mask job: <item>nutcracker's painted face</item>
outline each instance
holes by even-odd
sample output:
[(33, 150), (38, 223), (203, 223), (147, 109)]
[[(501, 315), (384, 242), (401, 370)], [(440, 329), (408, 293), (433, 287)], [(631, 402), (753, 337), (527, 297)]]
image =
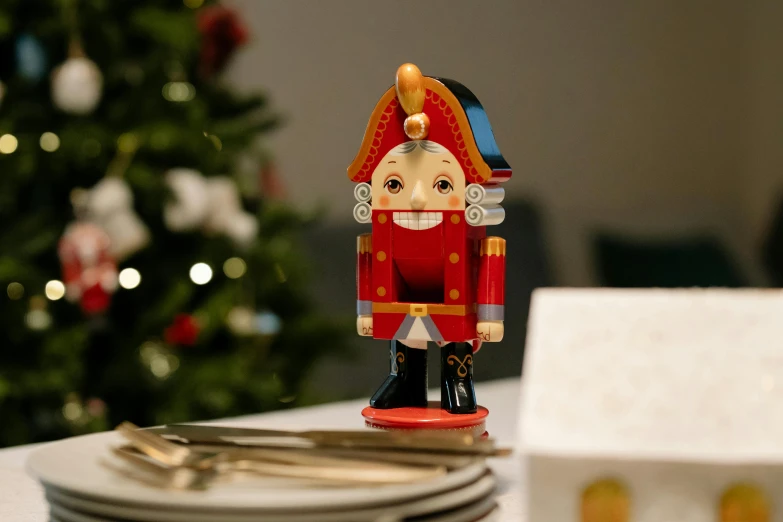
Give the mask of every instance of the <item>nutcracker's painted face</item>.
[[(406, 228), (421, 229), (431, 228), (441, 222), (443, 210), (465, 210), (465, 179), (464, 174), (455, 156), (444, 147), (432, 141), (417, 140), (404, 143), (391, 150), (381, 161), (373, 173), (371, 178), (373, 210), (407, 211), (407, 214), (395, 215), (394, 222)], [(437, 212), (437, 215), (425, 214), (421, 212)]]

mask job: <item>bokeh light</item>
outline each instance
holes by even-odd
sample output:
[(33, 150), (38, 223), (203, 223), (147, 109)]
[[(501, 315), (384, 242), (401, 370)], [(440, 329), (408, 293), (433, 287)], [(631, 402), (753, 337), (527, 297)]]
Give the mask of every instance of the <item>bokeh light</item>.
[(16, 137), (10, 134), (7, 134), (0, 136), (0, 153), (6, 154), (10, 154), (16, 151), (18, 145), (18, 141)]
[(158, 341), (146, 341), (140, 348), (140, 357), (143, 363), (147, 366), (149, 370), (157, 379), (162, 380), (167, 378), (180, 367), (179, 358), (175, 355), (171, 353)]
[(167, 377), (171, 372), (171, 367), (167, 358), (161, 354), (153, 356), (150, 362), (150, 370), (153, 375), (158, 378), (162, 379)]
[(60, 140), (58, 136), (54, 133), (50, 132), (46, 132), (41, 135), (39, 142), (40, 146), (44, 151), (49, 152), (54, 152), (59, 149), (60, 145)]
[(63, 407), (62, 412), (64, 417), (68, 420), (72, 422), (78, 420), (82, 416), (83, 412), (83, 408), (81, 404), (74, 400), (73, 400), (66, 403)]
[(22, 284), (17, 282), (11, 282), (7, 287), (7, 293), (8, 297), (12, 300), (17, 300), (21, 299), (24, 295), (24, 288)]
[(133, 289), (139, 286), (141, 280), (141, 276), (138, 270), (131, 268), (126, 268), (119, 272), (119, 284), (122, 288), (127, 289)]
[(38, 330), (38, 331), (47, 329), (51, 324), (51, 316), (45, 309), (32, 309), (25, 315), (25, 324), (32, 330)]
[(274, 313), (270, 311), (263, 311), (258, 313), (255, 319), (255, 327), (258, 332), (265, 335), (274, 335), (278, 333), (282, 327), (282, 323), (279, 317)]
[(253, 311), (246, 307), (238, 306), (231, 309), (227, 315), (226, 321), (230, 330), (237, 335), (249, 335), (254, 333), (255, 328)]
[(190, 272), (190, 278), (194, 283), (199, 285), (203, 285), (209, 282), (212, 278), (213, 273), (211, 267), (205, 263), (196, 263), (191, 267)]
[(57, 280), (52, 280), (46, 283), (45, 290), (45, 294), (48, 299), (55, 301), (61, 299), (65, 294), (65, 285), (61, 281)]
[(172, 102), (186, 102), (192, 100), (196, 94), (196, 90), (194, 86), (187, 82), (169, 82), (164, 85), (162, 89), (162, 94), (165, 99)]
[(223, 266), (223, 270), (226, 276), (232, 279), (236, 279), (242, 277), (246, 272), (247, 266), (244, 260), (238, 257), (232, 257), (225, 261)]

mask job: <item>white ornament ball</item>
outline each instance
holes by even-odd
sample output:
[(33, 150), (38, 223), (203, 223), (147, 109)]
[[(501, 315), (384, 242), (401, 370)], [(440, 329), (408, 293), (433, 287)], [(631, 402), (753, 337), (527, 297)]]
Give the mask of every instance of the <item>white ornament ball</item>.
[(52, 77), (52, 98), (55, 106), (61, 110), (68, 113), (82, 115), (91, 113), (99, 103), (101, 97), (103, 80), (101, 72), (94, 62), (85, 57), (74, 57), (68, 59), (54, 70)]
[(176, 168), (168, 171), (165, 175), (166, 181), (173, 193), (174, 199), (165, 205), (163, 212), (164, 222), (169, 229), (176, 232), (197, 229), (203, 222), (209, 209), (209, 197), (206, 180), (198, 171), (184, 168)]

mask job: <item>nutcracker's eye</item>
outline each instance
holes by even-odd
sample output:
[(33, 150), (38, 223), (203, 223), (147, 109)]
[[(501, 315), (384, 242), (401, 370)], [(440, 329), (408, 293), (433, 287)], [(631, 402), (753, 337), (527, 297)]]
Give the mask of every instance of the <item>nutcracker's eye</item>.
[(401, 179), (397, 176), (390, 176), (384, 184), (384, 188), (391, 194), (398, 194), (404, 186)]
[(452, 182), (448, 178), (444, 176), (440, 176), (436, 181), (433, 187), (437, 189), (439, 193), (443, 194), (447, 194), (453, 191), (454, 189)]

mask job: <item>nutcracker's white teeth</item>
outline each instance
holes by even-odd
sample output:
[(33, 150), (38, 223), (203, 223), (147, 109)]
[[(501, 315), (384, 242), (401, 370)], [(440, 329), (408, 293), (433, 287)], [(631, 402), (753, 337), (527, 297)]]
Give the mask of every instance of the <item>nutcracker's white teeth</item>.
[(414, 230), (424, 230), (432, 228), (442, 223), (443, 217), (442, 212), (393, 212), (393, 222), (401, 227)]

